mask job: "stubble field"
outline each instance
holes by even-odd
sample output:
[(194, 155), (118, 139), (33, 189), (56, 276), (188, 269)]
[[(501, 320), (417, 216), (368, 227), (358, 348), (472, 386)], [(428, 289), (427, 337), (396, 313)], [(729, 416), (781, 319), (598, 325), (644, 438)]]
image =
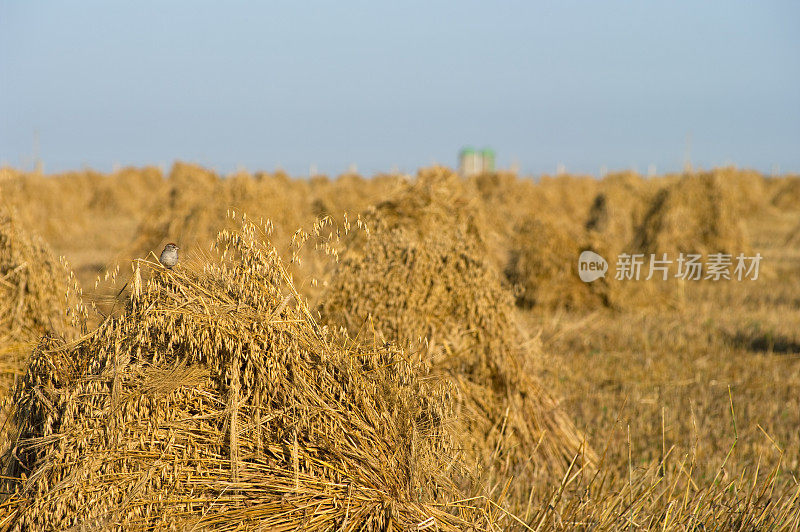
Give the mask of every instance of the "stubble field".
[[(0, 169), (0, 391), (3, 397), (1, 528), (12, 530), (117, 529), (326, 530), (797, 530), (800, 518), (800, 177), (772, 177), (731, 168), (646, 179), (628, 172), (597, 179), (577, 176), (545, 177), (537, 181), (498, 172), (465, 179), (442, 167), (422, 169), (416, 176), (389, 175), (292, 178), (282, 173), (219, 175), (197, 166), (178, 163), (165, 174), (157, 168), (125, 169), (106, 176), (86, 170), (52, 177)], [(680, 279), (677, 258), (699, 253), (704, 266), (719, 253), (731, 256), (730, 279)], [(588, 248), (609, 260), (606, 277), (587, 284), (578, 278), (578, 255)], [(618, 256), (643, 254), (641, 279), (616, 279)], [(181, 246), (181, 264), (165, 270), (155, 258), (168, 241)], [(738, 256), (762, 256), (758, 271), (738, 281), (735, 271)], [(647, 278), (650, 256), (670, 259), (668, 280)]]

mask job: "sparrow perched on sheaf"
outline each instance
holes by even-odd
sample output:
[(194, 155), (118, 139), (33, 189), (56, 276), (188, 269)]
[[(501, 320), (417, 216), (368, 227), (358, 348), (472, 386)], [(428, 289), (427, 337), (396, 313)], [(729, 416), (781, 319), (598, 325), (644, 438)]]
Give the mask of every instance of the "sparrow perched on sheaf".
[(177, 245), (173, 243), (168, 243), (163, 250), (160, 255), (159, 260), (166, 268), (171, 269), (177, 264), (179, 259), (178, 252), (179, 249)]

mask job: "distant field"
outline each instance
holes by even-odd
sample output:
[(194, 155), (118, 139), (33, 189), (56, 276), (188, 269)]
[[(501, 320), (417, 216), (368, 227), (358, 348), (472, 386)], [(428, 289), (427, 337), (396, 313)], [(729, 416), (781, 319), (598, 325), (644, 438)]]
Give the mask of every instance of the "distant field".
[[(107, 175), (84, 170), (50, 177), (0, 168), (0, 388), (3, 394), (4, 502), (0, 503), (0, 530), (91, 528), (147, 529), (484, 530), (796, 530), (800, 525), (800, 189), (799, 176), (772, 177), (733, 168), (649, 178), (626, 172), (598, 179), (570, 175), (533, 180), (502, 172), (463, 178), (442, 167), (421, 169), (417, 176), (394, 175), (294, 178), (277, 172), (220, 176), (199, 166), (177, 163), (166, 176), (156, 168), (129, 168)], [(592, 249), (609, 263), (605, 277), (587, 284), (578, 276), (578, 256)], [(173, 271), (160, 266), (156, 258), (167, 241), (179, 244), (183, 259)], [(689, 255), (699, 255), (700, 280), (681, 274)], [(623, 263), (640, 255), (642, 263), (639, 279)], [(653, 259), (664, 261), (647, 281)]]

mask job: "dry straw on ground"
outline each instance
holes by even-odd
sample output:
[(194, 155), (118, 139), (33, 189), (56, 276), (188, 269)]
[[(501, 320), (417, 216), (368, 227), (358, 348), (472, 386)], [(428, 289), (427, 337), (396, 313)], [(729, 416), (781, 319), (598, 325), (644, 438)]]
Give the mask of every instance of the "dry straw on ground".
[(573, 459), (586, 463), (594, 456), (585, 446), (585, 441), (551, 395), (536, 383), (535, 343), (525, 344), (513, 316), (513, 300), (468, 241), (451, 241), (441, 238), (418, 240), (399, 229), (370, 237), (362, 258), (344, 260), (338, 276), (334, 278), (321, 310), (327, 323), (343, 325), (353, 333), (376, 331), (379, 338), (406, 344), (434, 374), (443, 374), (456, 385), (457, 433), (469, 464), (476, 465), (483, 489), (496, 487), (495, 483), (513, 476), (517, 482), (512, 488), (526, 498), (533, 479), (563, 474)]
[(30, 235), (20, 228), (10, 209), (0, 206), (0, 351), (2, 374), (0, 381), (0, 391), (3, 395), (15, 378), (24, 368), (30, 343), (36, 341), (40, 335), (47, 333), (64, 337), (73, 337), (77, 331), (73, 326), (76, 320), (81, 321), (85, 315), (85, 310), (79, 302), (76, 285), (70, 271), (55, 257), (47, 244), (38, 236)]
[(646, 253), (727, 253), (734, 254), (749, 251), (749, 240), (741, 218), (747, 211), (742, 194), (738, 193), (735, 184), (726, 179), (724, 174), (712, 173), (685, 176), (661, 190), (653, 200), (636, 236), (634, 247)]
[(796, 210), (800, 209), (800, 176), (790, 176), (785, 178), (769, 180), (766, 186), (772, 193), (770, 200), (771, 204), (780, 209), (787, 210)]
[[(403, 194), (390, 200), (366, 217), (371, 221), (370, 236), (359, 243), (354, 254), (346, 252), (323, 300), (320, 311), (326, 323), (343, 327), (362, 338), (392, 341), (409, 347), (432, 374), (443, 375), (454, 385), (455, 433), (474, 474), (461, 482), (476, 493), (498, 496), (493, 490), (504, 491), (511, 508), (523, 509), (535, 481), (562, 475), (573, 460), (585, 464), (595, 460), (583, 437), (549, 393), (538, 385), (536, 378), (536, 343), (525, 339), (517, 327), (512, 297), (486, 259), (483, 244), (474, 234), (473, 217), (462, 209), (468, 206), (451, 199), (456, 191), (447, 186), (449, 177), (439, 174), (424, 174)], [(512, 476), (516, 480), (509, 488), (503, 483)], [(417, 193), (421, 189), (429, 193), (428, 197)]]
[[(198, 247), (206, 249), (212, 244), (218, 231), (222, 229), (236, 230), (229, 217), (229, 213), (246, 213), (254, 220), (270, 220), (273, 242), (295, 244), (299, 235), (304, 232), (312, 233), (322, 218), (330, 223), (336, 221), (340, 226), (348, 224), (347, 213), (359, 213), (380, 196), (382, 191), (393, 186), (400, 178), (389, 176), (368, 180), (354, 174), (346, 174), (334, 180), (318, 176), (308, 181), (292, 179), (281, 170), (270, 174), (259, 172), (253, 175), (243, 170), (224, 178), (199, 166), (177, 162), (171, 170), (167, 182), (167, 192), (149, 211), (139, 229), (136, 238), (119, 257), (120, 260), (147, 256), (151, 251), (157, 253), (168, 241), (178, 242), (183, 249)], [(302, 279), (321, 278), (327, 266), (327, 260), (306, 248), (290, 246), (278, 250), (293, 275)], [(309, 285), (303, 284), (297, 287), (306, 297), (314, 294)]]
[(319, 328), (295, 289), (279, 258), (254, 225), (246, 224), (242, 232), (219, 234), (219, 258), (199, 268), (185, 265), (169, 271), (146, 261), (137, 262), (128, 309), (76, 343), (45, 339), (34, 352), (29, 370), (15, 392), (13, 417), (19, 428), (13, 449), (4, 457), (5, 483), (14, 494), (3, 507), (5, 524), (16, 530), (118, 529), (131, 530), (153, 529), (406, 530), (423, 523), (441, 530), (465, 529), (491, 517), (469, 507), (452, 514), (441, 504), (459, 497), (450, 479), (458, 465), (446, 429), (449, 420), (447, 386), (434, 380), (422, 379), (401, 351), (386, 347), (360, 348)]
[[(32, 232), (43, 233), (49, 244), (91, 273), (130, 243), (140, 221), (149, 243), (130, 257), (159, 251), (164, 238), (212, 242), (218, 227), (230, 227), (227, 210), (272, 217), (280, 242), (321, 214), (346, 225), (342, 211), (366, 213), (375, 240), (353, 235), (335, 285), (366, 296), (342, 295), (334, 322), (362, 331), (361, 342), (315, 325), (270, 247), (230, 234), (222, 240), (233, 253), (204, 267), (185, 263), (173, 272), (142, 261), (130, 306), (86, 338), (70, 340), (71, 329), (42, 338), (16, 395), (16, 423), (6, 423), (5, 484), (11, 495), (0, 502), (0, 529), (167, 528), (387, 529), (528, 528), (487, 500), (452, 501), (476, 493), (493, 495), (533, 530), (797, 530), (799, 525), (797, 471), (798, 316), (796, 179), (776, 180), (733, 169), (645, 180), (631, 174), (596, 180), (563, 176), (536, 182), (505, 174), (488, 174), (464, 181), (442, 167), (423, 171), (415, 182), (401, 177), (288, 180), (284, 174), (238, 174), (227, 180), (201, 168), (177, 165), (169, 182), (155, 169), (125, 169), (107, 177), (87, 170), (49, 178), (0, 168), (0, 195), (24, 215), (0, 228), (7, 242), (0, 294), (4, 322), (18, 338), (0, 340), (5, 357), (11, 341), (19, 356), (7, 376), (21, 375), (34, 338), (52, 328), (74, 302), (63, 297), (62, 271)], [(638, 252), (663, 246), (715, 252), (724, 230), (696, 231), (738, 219), (751, 231), (753, 248), (776, 264), (776, 275), (751, 283), (702, 283), (686, 292), (687, 304), (665, 307), (647, 288), (674, 283), (608, 283), (611, 310), (575, 304), (561, 311), (570, 284), (552, 261), (589, 245), (612, 262), (610, 250)], [(602, 454), (596, 477), (573, 467), (557, 483), (541, 478), (551, 463), (561, 468), (582, 437), (538, 438), (544, 422), (569, 427), (542, 387), (587, 431)], [(535, 304), (514, 310), (498, 276), (514, 253), (527, 254)], [(411, 352), (382, 344), (383, 338), (403, 337)], [(347, 267), (364, 274), (364, 278), (340, 276)], [(177, 221), (169, 220), (163, 206), (175, 207)], [(530, 334), (518, 332), (517, 317)]]
[(600, 189), (594, 200), (584, 227), (589, 232), (589, 241), (601, 242), (600, 246), (614, 254), (625, 251), (630, 252), (634, 249), (637, 232), (642, 223), (660, 183), (647, 182), (635, 173), (622, 173), (608, 176), (601, 182)]
[(12, 405), (10, 391), (20, 377), (25, 374), (31, 349), (42, 334), (71, 340), (81, 333), (87, 310), (80, 303), (78, 287), (70, 270), (57, 260), (43, 240), (22, 230), (10, 210), (0, 204), (0, 449), (7, 452), (15, 424), (7, 418)]
[(483, 242), (486, 238), (481, 228), (484, 214), (480, 209), (480, 202), (471, 185), (449, 169), (437, 166), (421, 170), (415, 180), (398, 184), (387, 197), (364, 215), (364, 219), (372, 226), (382, 229), (401, 227), (421, 237), (434, 233), (440, 233), (458, 228), (466, 232), (468, 236)]
[(195, 246), (206, 248), (213, 242), (218, 231), (225, 228), (234, 230), (235, 226), (228, 217), (229, 211), (245, 212), (255, 219), (270, 219), (274, 225), (275, 234), (279, 241), (286, 241), (295, 229), (311, 218), (307, 186), (300, 182), (292, 181), (283, 173), (251, 175), (243, 171), (224, 179), (214, 172), (195, 165), (180, 162), (173, 165), (167, 181), (167, 192), (149, 211), (138, 231), (136, 240), (127, 251), (131, 257), (144, 257), (152, 250), (159, 250), (168, 241), (178, 242), (186, 249)]
[(165, 182), (158, 167), (125, 168), (106, 175), (88, 170), (49, 176), (37, 174), (25, 174), (0, 182), (0, 194), (8, 203), (17, 207), (17, 221), (25, 230), (42, 236), (59, 255), (68, 255), (84, 286), (91, 286), (95, 277), (111, 264), (118, 253), (125, 249), (135, 237), (137, 228), (152, 207), (165, 193)]
[(578, 258), (584, 249), (577, 238), (561, 226), (535, 218), (527, 218), (517, 225), (509, 255), (509, 260), (504, 273), (513, 288), (517, 305), (523, 307), (583, 309), (594, 308), (608, 304), (607, 298), (601, 287), (606, 287), (602, 280), (591, 284), (585, 283), (579, 279), (577, 267)]

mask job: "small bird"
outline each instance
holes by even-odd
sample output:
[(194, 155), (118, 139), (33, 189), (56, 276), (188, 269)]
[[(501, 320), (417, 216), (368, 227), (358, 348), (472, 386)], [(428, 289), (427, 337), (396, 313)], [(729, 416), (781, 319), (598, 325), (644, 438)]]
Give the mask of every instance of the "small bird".
[(159, 260), (166, 268), (171, 269), (177, 264), (179, 260), (178, 251), (179, 249), (177, 245), (173, 243), (168, 243), (163, 250), (160, 255)]

